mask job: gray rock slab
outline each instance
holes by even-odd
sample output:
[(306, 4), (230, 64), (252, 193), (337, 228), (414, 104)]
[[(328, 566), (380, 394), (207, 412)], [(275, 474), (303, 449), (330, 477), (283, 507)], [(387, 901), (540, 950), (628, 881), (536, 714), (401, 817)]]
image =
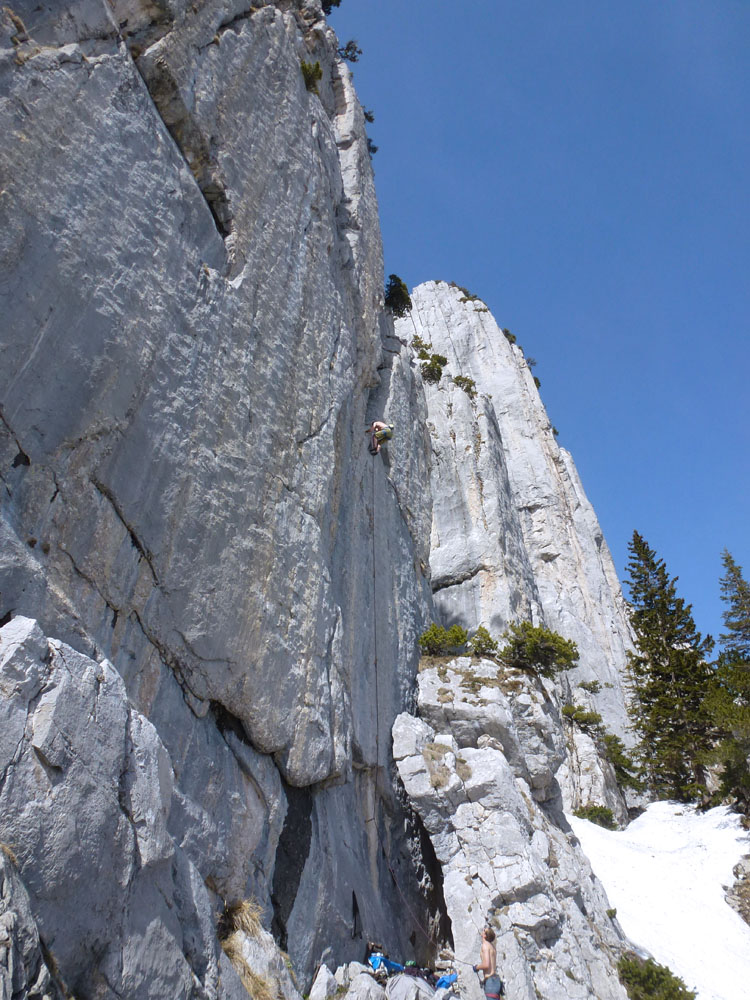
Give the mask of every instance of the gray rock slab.
[[(544, 683), (530, 677), (516, 683), (512, 692), (497, 685), (497, 665), (478, 664), (467, 686), (468, 657), (425, 670), (420, 674), (419, 709), (422, 719), (402, 714), (394, 723), (394, 755), (404, 786), (427, 829), (443, 872), (445, 901), (451, 921), (462, 995), (481, 997), (477, 979), (465, 970), (479, 955), (481, 929), (489, 923), (497, 932), (498, 966), (508, 994), (532, 1000), (537, 996), (589, 996), (624, 1000), (625, 994), (616, 973), (616, 958), (626, 944), (607, 914), (608, 900), (562, 816), (560, 791), (554, 776), (565, 756), (559, 713)], [(482, 692), (495, 693), (487, 706), (487, 730), (471, 745), (466, 719), (481, 728)], [(461, 745), (453, 736), (454, 718)], [(496, 683), (481, 686), (491, 680), (491, 665)], [(463, 711), (466, 702), (475, 710)]]
[(64, 1000), (64, 995), (53, 972), (46, 964), (38, 930), (27, 892), (17, 872), (15, 855), (7, 844), (0, 844), (0, 997), (5, 1000), (24, 997), (33, 1000)]
[(195, 868), (167, 832), (173, 785), (172, 764), (152, 724), (129, 707), (121, 677), (109, 662), (96, 663), (57, 640), (46, 641), (36, 622), (18, 617), (0, 631), (0, 682), (5, 710), (20, 740), (0, 761), (0, 841), (13, 846), (36, 924), (68, 990), (78, 993), (96, 986), (96, 996), (193, 997), (196, 980), (208, 996), (218, 996), (218, 949), (208, 893)]
[[(509, 342), (481, 300), (466, 300), (462, 289), (443, 282), (428, 282), (413, 290), (411, 316), (396, 322), (396, 333), (409, 340), (416, 334), (448, 358), (447, 373), (437, 386), (425, 386), (435, 461), (433, 465), (433, 523), (430, 561), (436, 604), (447, 623), (458, 622), (472, 631), (482, 623), (498, 636), (509, 622), (525, 619), (544, 624), (577, 643), (581, 661), (570, 682), (598, 680), (602, 689), (592, 697), (607, 726), (628, 742), (632, 739), (627, 727), (625, 669), (632, 638), (620, 585), (602, 532), (569, 453), (558, 445), (523, 351)], [(450, 380), (456, 374), (475, 380), (477, 396), (473, 400)]]

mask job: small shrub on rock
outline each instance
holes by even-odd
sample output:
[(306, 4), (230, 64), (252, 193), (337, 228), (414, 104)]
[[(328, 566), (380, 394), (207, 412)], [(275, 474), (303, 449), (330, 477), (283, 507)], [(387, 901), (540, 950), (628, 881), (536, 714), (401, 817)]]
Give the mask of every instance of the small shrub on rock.
[(459, 388), (463, 389), (472, 400), (476, 397), (476, 385), (475, 380), (467, 376), (460, 375), (458, 376), (454, 376), (452, 380)]
[(468, 646), (469, 651), (474, 655), (480, 657), (494, 657), (497, 653), (499, 646), (498, 641), (492, 638), (488, 630), (483, 626), (479, 626), (473, 636), (469, 641)]
[[(424, 363), (421, 368), (423, 380), (432, 384), (437, 384), (440, 380), (447, 362), (447, 357), (432, 352), (432, 343), (424, 341), (419, 335), (415, 335), (411, 343), (417, 354), (417, 358)], [(473, 380), (467, 380), (474, 385)], [(458, 378), (453, 380), (458, 383)]]
[(447, 358), (439, 354), (432, 354), (429, 359), (422, 367), (422, 377), (424, 381), (433, 384), (438, 384), (442, 377), (443, 370), (447, 364)]
[(471, 293), (466, 287), (458, 285), (456, 282), (450, 281), (449, 285), (463, 293), (459, 300), (461, 303), (477, 301), (481, 301), (479, 296)]
[(515, 335), (511, 333), (510, 329), (503, 328), (502, 332), (510, 344), (513, 345), (517, 343), (517, 339)]
[(614, 830), (618, 828), (612, 810), (607, 807), (595, 805), (588, 805), (575, 811), (575, 815), (579, 818), (585, 819), (602, 827), (607, 829)]
[(362, 54), (362, 49), (358, 46), (357, 41), (352, 39), (347, 42), (344, 46), (338, 48), (338, 54), (340, 58), (349, 62), (356, 63)]
[(329, 16), (333, 7), (339, 7), (342, 0), (322, 0), (322, 8), (324, 13)]
[(666, 967), (658, 964), (652, 959), (644, 960), (633, 953), (625, 953), (618, 962), (618, 971), (621, 982), (625, 986), (630, 1000), (695, 1000), (696, 993), (688, 989), (682, 979), (678, 977)]
[(421, 360), (429, 360), (432, 349), (432, 343), (424, 341), (419, 335), (415, 335), (412, 340), (411, 344), (417, 353), (417, 357)]
[(434, 622), (418, 639), (421, 650), (426, 655), (440, 656), (461, 648), (466, 644), (468, 636), (467, 631), (456, 624), (447, 630)]
[(598, 712), (586, 710), (583, 706), (575, 704), (565, 704), (562, 709), (563, 716), (573, 722), (582, 730), (593, 736), (598, 735), (602, 730), (602, 717)]
[(592, 694), (598, 694), (601, 690), (601, 683), (597, 680), (593, 680), (586, 682), (581, 682), (578, 686), (582, 689)]
[(578, 661), (578, 650), (575, 642), (564, 637), (542, 625), (536, 627), (529, 621), (511, 624), (502, 637), (508, 643), (499, 654), (500, 660), (508, 667), (524, 670), (532, 670), (548, 678), (552, 678), (556, 673), (572, 668)]
[(317, 83), (322, 79), (322, 69), (319, 61), (316, 61), (314, 64), (302, 61), (300, 65), (306, 87), (309, 92), (318, 93)]
[(466, 645), (468, 637), (467, 630), (456, 624), (447, 630), (447, 641), (449, 649), (461, 649)]

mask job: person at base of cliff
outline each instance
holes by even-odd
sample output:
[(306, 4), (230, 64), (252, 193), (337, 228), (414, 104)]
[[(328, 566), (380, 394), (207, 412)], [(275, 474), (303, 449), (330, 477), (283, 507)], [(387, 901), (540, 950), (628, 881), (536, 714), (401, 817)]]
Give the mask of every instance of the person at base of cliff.
[(479, 963), (473, 966), (474, 972), (481, 972), (485, 975), (483, 985), (485, 996), (491, 1000), (499, 1000), (504, 994), (504, 988), (501, 980), (496, 971), (496, 959), (495, 933), (490, 927), (486, 927), (482, 932), (482, 942)]
[(382, 442), (392, 439), (394, 424), (387, 424), (381, 421), (374, 420), (369, 428), (366, 429), (365, 433), (371, 433), (370, 454), (375, 455), (379, 453)]

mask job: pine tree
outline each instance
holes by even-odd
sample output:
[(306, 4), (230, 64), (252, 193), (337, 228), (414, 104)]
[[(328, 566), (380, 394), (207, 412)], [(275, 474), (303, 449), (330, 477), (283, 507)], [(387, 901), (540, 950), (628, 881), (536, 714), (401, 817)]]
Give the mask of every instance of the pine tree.
[(742, 811), (750, 816), (750, 585), (743, 577), (741, 567), (737, 565), (729, 552), (725, 550), (722, 556), (725, 572), (720, 581), (721, 596), (728, 607), (722, 615), (727, 631), (720, 636), (721, 650), (716, 662), (716, 671), (711, 691), (707, 699), (707, 706), (722, 735), (712, 758), (722, 764), (720, 794), (733, 797)]
[(711, 636), (704, 638), (695, 628), (691, 607), (675, 594), (677, 578), (670, 579), (664, 562), (635, 531), (629, 547), (631, 557), (628, 566), (631, 601), (631, 621), (636, 635), (636, 652), (629, 657), (633, 697), (630, 712), (639, 741), (634, 751), (647, 786), (660, 795), (686, 801), (703, 796), (706, 792), (704, 762), (715, 740), (715, 729), (705, 701), (712, 675), (707, 658), (714, 645)]
[(412, 302), (408, 292), (408, 288), (405, 282), (396, 274), (391, 274), (388, 279), (385, 289), (385, 304), (396, 317), (403, 318), (412, 308)]

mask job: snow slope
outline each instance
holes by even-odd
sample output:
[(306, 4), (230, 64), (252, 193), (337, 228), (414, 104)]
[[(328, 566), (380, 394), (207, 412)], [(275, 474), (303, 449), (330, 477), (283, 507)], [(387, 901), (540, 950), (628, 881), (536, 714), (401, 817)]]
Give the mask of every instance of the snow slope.
[(610, 831), (576, 817), (567, 817), (606, 890), (624, 932), (635, 943), (682, 978), (688, 987), (697, 991), (699, 1000), (743, 1000), (750, 995), (750, 928), (724, 900), (725, 888), (733, 883), (732, 868), (750, 849), (750, 840), (741, 827), (738, 817), (723, 806), (702, 814), (673, 802), (656, 802), (623, 831)]

